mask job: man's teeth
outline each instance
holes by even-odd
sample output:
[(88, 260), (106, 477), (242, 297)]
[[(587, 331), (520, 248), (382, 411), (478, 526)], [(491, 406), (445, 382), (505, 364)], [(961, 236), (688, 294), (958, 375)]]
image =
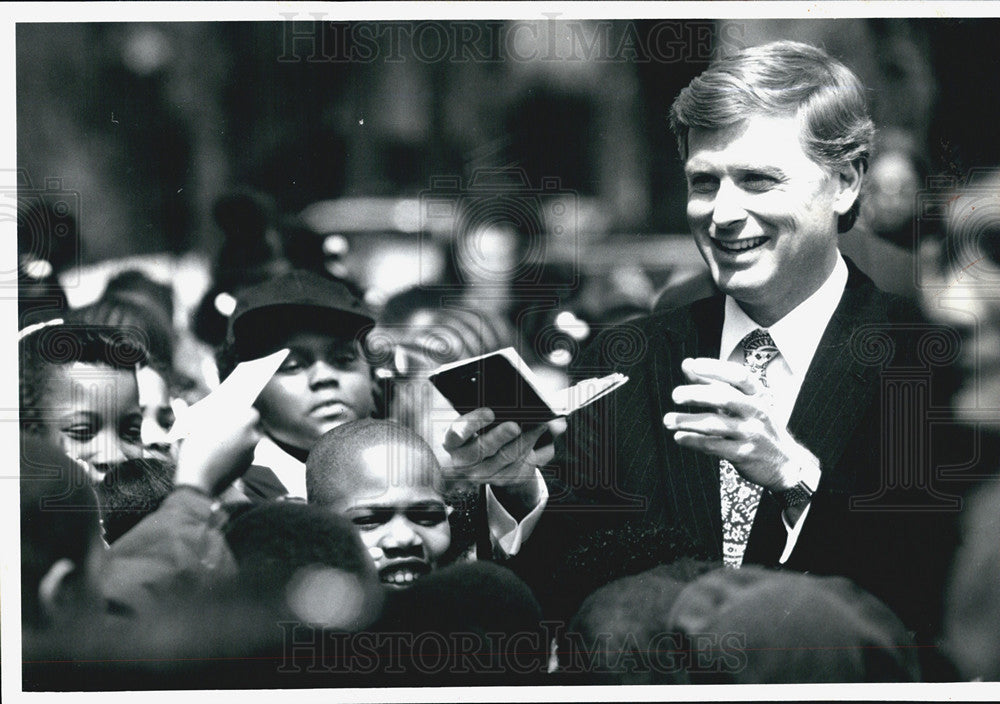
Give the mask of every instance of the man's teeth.
[(736, 241), (724, 242), (720, 240), (716, 240), (716, 244), (722, 249), (726, 251), (736, 252), (749, 250), (759, 246), (764, 243), (767, 239), (766, 237), (755, 237)]

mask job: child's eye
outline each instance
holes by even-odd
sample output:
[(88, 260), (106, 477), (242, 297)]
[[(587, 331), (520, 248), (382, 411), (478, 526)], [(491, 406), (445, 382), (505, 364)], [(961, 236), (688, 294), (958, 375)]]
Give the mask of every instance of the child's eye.
[(175, 414), (172, 408), (168, 406), (156, 409), (156, 422), (161, 428), (170, 429), (173, 425), (175, 421)]
[(358, 355), (356, 353), (342, 352), (332, 356), (331, 362), (336, 366), (344, 368), (352, 366), (358, 359)]
[(444, 506), (422, 509), (416, 509), (407, 511), (406, 515), (412, 522), (422, 526), (433, 526), (441, 524), (447, 520), (447, 512)]
[(339, 368), (349, 368), (355, 364), (359, 358), (359, 354), (357, 349), (354, 344), (348, 344), (338, 343), (329, 348), (326, 353), (325, 358), (328, 363)]
[(308, 365), (302, 355), (292, 352), (286, 358), (279, 368), (279, 372), (286, 373), (294, 373), (300, 371), (308, 366)]
[(134, 421), (134, 420), (126, 423), (121, 430), (120, 435), (123, 440), (137, 444), (141, 442), (141, 421)]
[(358, 513), (351, 515), (351, 519), (354, 525), (358, 526), (359, 530), (370, 530), (385, 524), (390, 520), (392, 513), (391, 511), (384, 512), (378, 511), (367, 513)]
[(76, 424), (63, 429), (63, 434), (75, 441), (80, 442), (89, 442), (96, 434), (97, 430), (93, 426), (84, 424)]

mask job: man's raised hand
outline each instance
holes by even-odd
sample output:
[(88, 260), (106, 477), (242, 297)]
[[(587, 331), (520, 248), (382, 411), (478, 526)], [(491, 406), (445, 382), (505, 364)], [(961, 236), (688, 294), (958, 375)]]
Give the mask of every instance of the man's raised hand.
[(705, 408), (701, 413), (671, 412), (665, 415), (663, 421), (666, 428), (673, 431), (675, 440), (679, 445), (728, 460), (746, 478), (772, 491), (788, 490), (798, 482), (803, 459), (812, 455), (792, 437), (783, 424), (775, 420), (773, 405), (762, 384), (745, 365), (714, 359), (684, 359), (681, 368), (691, 384), (676, 386), (671, 395), (676, 404)]

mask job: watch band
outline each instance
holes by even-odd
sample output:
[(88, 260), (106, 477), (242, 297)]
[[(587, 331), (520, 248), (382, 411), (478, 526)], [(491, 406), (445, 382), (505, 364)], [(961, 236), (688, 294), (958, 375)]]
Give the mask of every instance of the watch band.
[(799, 481), (796, 485), (784, 491), (773, 493), (783, 510), (805, 505), (810, 502), (814, 492), (805, 482)]

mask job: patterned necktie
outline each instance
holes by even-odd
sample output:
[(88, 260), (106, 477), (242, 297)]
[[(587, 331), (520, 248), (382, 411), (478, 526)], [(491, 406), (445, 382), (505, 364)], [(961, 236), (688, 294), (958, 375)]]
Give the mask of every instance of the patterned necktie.
[[(720, 458), (720, 489), (723, 538), (723, 559), (726, 566), (737, 568), (741, 566), (756, 512), (764, 489), (759, 485), (744, 478), (729, 461)], [(745, 357), (745, 364), (766, 388), (765, 368), (779, 352), (768, 332), (756, 328), (741, 341)]]

